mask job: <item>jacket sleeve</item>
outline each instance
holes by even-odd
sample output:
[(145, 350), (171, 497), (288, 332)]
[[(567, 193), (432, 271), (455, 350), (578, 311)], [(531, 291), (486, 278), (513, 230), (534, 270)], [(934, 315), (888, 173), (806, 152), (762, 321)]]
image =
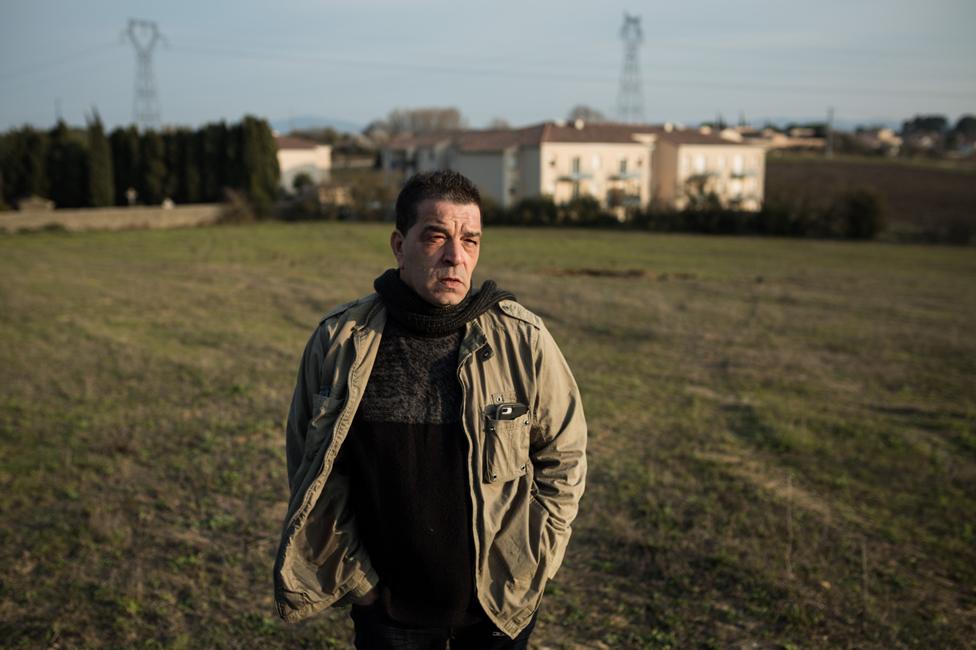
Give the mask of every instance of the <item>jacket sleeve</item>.
[(296, 383), (287, 420), (285, 436), (288, 480), (290, 491), (294, 494), (297, 474), (305, 454), (305, 442), (308, 424), (312, 416), (313, 401), (320, 388), (324, 353), (328, 346), (328, 337), (324, 325), (320, 325), (310, 338), (305, 347), (300, 364)]
[[(335, 523), (330, 529), (317, 528), (318, 534), (328, 535), (328, 539), (303, 539), (304, 544), (319, 547), (318, 557), (322, 563), (317, 572), (321, 576), (330, 575), (335, 579), (336, 587), (345, 592), (335, 605), (349, 604), (351, 599), (364, 596), (379, 584), (379, 579), (358, 534), (349, 494), (350, 482), (347, 476), (340, 472), (337, 462), (323, 487), (317, 507), (318, 517)], [(323, 323), (310, 338), (303, 353), (286, 427), (286, 451), (289, 486), (292, 497), (302, 486), (310, 469), (306, 455), (306, 437), (310, 421), (323, 397), (318, 397), (323, 381), (322, 373), (325, 355), (330, 343), (327, 326)]]
[(540, 330), (534, 361), (538, 388), (535, 399), (530, 455), (534, 470), (535, 500), (549, 512), (542, 542), (549, 555), (548, 576), (552, 577), (560, 567), (571, 533), (571, 524), (577, 515), (579, 502), (585, 488), (586, 460), (585, 453), (587, 429), (578, 387), (566, 361), (544, 324)]

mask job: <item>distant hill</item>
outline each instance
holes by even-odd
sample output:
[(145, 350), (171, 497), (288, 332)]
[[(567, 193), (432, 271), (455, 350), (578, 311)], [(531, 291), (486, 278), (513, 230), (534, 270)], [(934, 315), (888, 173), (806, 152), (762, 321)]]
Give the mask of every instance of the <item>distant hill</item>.
[(295, 130), (318, 129), (331, 128), (339, 132), (352, 133), (360, 133), (365, 125), (346, 120), (321, 116), (303, 115), (271, 121), (272, 130), (283, 134)]

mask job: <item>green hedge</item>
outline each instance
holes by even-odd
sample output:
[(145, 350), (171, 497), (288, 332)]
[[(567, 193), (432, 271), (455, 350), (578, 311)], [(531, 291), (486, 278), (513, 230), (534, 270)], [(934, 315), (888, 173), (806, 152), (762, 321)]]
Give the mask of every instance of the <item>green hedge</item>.
[(884, 209), (880, 196), (871, 189), (859, 188), (839, 193), (832, 200), (813, 206), (799, 202), (792, 204), (766, 204), (760, 212), (735, 211), (705, 204), (701, 209), (675, 210), (651, 210), (631, 212), (623, 221), (604, 209), (591, 196), (580, 197), (564, 204), (557, 204), (548, 196), (524, 199), (509, 209), (505, 209), (490, 201), (486, 202), (483, 212), (486, 224), (537, 226), (583, 226), (634, 229), (662, 232), (682, 232), (852, 239), (873, 239), (884, 228)]

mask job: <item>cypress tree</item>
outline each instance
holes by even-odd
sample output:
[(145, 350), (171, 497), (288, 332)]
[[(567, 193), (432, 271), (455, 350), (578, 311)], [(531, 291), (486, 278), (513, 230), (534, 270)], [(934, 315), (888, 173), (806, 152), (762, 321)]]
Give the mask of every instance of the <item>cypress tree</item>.
[(183, 200), (187, 203), (197, 203), (201, 201), (201, 174), (200, 164), (202, 141), (201, 131), (188, 131), (184, 134), (181, 160), (182, 178), (182, 183), (184, 194)]
[(24, 178), (21, 196), (29, 196), (50, 197), (50, 188), (47, 182), (45, 163), (49, 142), (49, 138), (45, 132), (36, 130), (26, 125), (21, 132), (21, 136), (24, 146), (22, 167), (24, 174)]
[(224, 155), (222, 159), (222, 184), (224, 188), (243, 189), (245, 182), (243, 158), (243, 144), (244, 140), (243, 123), (228, 125), (225, 140)]
[(159, 133), (148, 129), (140, 138), (140, 156), (139, 175), (140, 185), (137, 189), (145, 204), (159, 204), (165, 197), (167, 174), (165, 162), (165, 149), (163, 140)]
[(50, 190), (50, 197), (58, 208), (76, 208), (85, 205), (87, 197), (87, 177), (88, 153), (76, 134), (72, 133), (62, 120), (49, 132), (49, 144), (45, 164), (48, 186)]
[(114, 183), (111, 150), (101, 120), (96, 110), (88, 122), (87, 134), (88, 138), (88, 152), (87, 204), (94, 207), (112, 206), (114, 197)]
[(177, 203), (191, 203), (199, 201), (200, 176), (198, 166), (199, 157), (197, 149), (197, 134), (189, 129), (178, 129), (167, 134), (167, 165), (169, 181), (169, 194)]
[(275, 198), (279, 175), (276, 147), (271, 129), (266, 121), (247, 115), (242, 122), (243, 144), (242, 160), (245, 177), (243, 186), (260, 215), (268, 212)]
[(168, 130), (162, 134), (164, 150), (164, 157), (166, 173), (163, 194), (165, 198), (169, 198), (178, 203), (183, 203), (180, 173), (180, 145), (179, 130)]
[(2, 194), (3, 202), (9, 206), (13, 206), (22, 193), (21, 189), (24, 183), (23, 163), (24, 159), (24, 144), (23, 139), (18, 131), (12, 131), (0, 136), (0, 179), (3, 185)]
[(140, 140), (138, 130), (134, 125), (126, 128), (119, 127), (112, 131), (109, 138), (112, 152), (115, 201), (117, 205), (128, 205), (128, 198), (127, 193), (130, 188), (139, 192), (143, 185), (139, 176), (141, 170), (140, 147)]
[(0, 210), (7, 210), (12, 202), (8, 199), (7, 184), (6, 178), (9, 173), (8, 169), (11, 165), (9, 161), (10, 159), (10, 153), (11, 133), (5, 133), (0, 136)]
[(202, 140), (202, 145), (200, 153), (200, 188), (202, 201), (214, 202), (222, 200), (222, 170), (224, 162), (225, 150), (226, 124), (222, 122), (205, 125), (201, 130)]

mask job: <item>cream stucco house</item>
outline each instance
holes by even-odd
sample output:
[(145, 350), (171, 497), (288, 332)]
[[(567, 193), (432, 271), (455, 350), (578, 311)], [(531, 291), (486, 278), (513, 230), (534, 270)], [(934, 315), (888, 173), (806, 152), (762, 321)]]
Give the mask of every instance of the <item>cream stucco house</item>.
[(474, 130), (398, 136), (381, 152), (384, 170), (406, 174), (441, 168), (455, 169), (472, 179), (485, 195), (506, 208), (525, 198), (548, 194), (559, 204), (581, 195), (594, 196), (603, 206), (623, 216), (628, 208), (656, 206), (682, 209), (713, 195), (723, 206), (746, 210), (761, 209), (765, 163), (763, 147), (735, 142), (701, 131), (663, 126), (548, 122), (518, 129)]
[(331, 171), (331, 145), (325, 145), (295, 137), (275, 135), (275, 139), (278, 149), (277, 156), (280, 173), (280, 186), (288, 192), (293, 191), (295, 178), (301, 173), (305, 173), (317, 184), (329, 179)]

